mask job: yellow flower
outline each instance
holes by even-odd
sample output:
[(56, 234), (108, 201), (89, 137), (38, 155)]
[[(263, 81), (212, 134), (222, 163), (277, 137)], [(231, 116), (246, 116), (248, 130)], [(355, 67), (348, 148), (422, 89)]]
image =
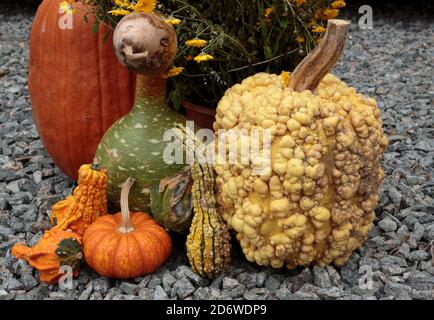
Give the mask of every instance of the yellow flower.
[(165, 79), (166, 78), (174, 77), (182, 73), (184, 69), (183, 67), (175, 67), (171, 68), (165, 75)]
[(187, 61), (191, 61), (195, 58), (191, 55), (186, 55), (188, 56), (184, 56), (184, 59)]
[(129, 10), (121, 9), (114, 9), (116, 10), (112, 10), (108, 11), (108, 13), (114, 16), (124, 16), (130, 13), (130, 11)]
[(172, 18), (168, 18), (165, 22), (168, 24), (173, 25), (177, 25), (181, 23), (181, 20), (176, 18), (170, 17)]
[(204, 47), (208, 42), (206, 40), (200, 39), (190, 39), (192, 40), (187, 40), (185, 43), (187, 46), (199, 48)]
[(286, 71), (283, 71), (281, 74), (281, 79), (284, 84), (284, 87), (288, 87), (289, 85), (290, 77), (290, 73)]
[(307, 1), (305, 0), (295, 0), (295, 1), (297, 5), (301, 5), (305, 3)]
[(193, 59), (198, 63), (200, 63), (206, 61), (213, 60), (214, 58), (214, 57), (208, 54), (202, 53), (200, 54)]
[(317, 33), (323, 33), (327, 30), (321, 26), (318, 26), (312, 30), (312, 32)]
[(266, 8), (264, 15), (264, 16), (267, 21), (272, 13), (273, 13), (274, 9), (271, 7), (267, 7), (269, 8)]
[(71, 4), (71, 3), (75, 1), (64, 1), (60, 3), (59, 2), (59, 6), (62, 12), (65, 13), (72, 14), (76, 12), (76, 9), (73, 8)]
[(143, 12), (148, 13), (154, 11), (154, 10), (156, 6), (156, 0), (139, 0), (135, 6), (134, 7), (134, 11), (137, 12)]
[(132, 5), (128, 2), (130, 1), (114, 0), (114, 2), (118, 7), (126, 9), (130, 7)]
[(344, 1), (338, 0), (339, 1), (334, 1), (331, 5), (331, 7), (334, 9), (338, 9), (343, 8), (347, 5), (346, 4)]
[(302, 36), (297, 36), (295, 40), (299, 43), (301, 43), (305, 42), (305, 38)]
[(323, 13), (324, 15), (324, 19), (332, 19), (337, 18), (335, 17), (339, 14), (339, 10), (337, 9), (326, 9), (326, 11), (325, 9)]

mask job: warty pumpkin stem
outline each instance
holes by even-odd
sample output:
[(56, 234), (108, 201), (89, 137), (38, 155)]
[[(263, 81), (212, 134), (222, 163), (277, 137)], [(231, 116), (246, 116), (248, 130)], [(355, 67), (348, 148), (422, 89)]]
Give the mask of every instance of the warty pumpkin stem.
[(124, 184), (122, 188), (121, 195), (121, 212), (122, 218), (121, 225), (119, 229), (120, 232), (125, 234), (134, 231), (134, 228), (131, 222), (130, 217), (129, 203), (128, 200), (129, 192), (131, 188), (135, 181), (135, 179), (130, 177), (129, 177)]

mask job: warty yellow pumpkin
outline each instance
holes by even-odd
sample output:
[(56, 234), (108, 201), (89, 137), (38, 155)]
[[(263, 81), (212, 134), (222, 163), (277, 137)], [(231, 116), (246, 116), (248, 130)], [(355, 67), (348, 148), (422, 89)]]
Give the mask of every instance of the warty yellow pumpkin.
[[(261, 168), (268, 160), (266, 149), (262, 146), (248, 164), (219, 164), (215, 165), (218, 203), (224, 218), (235, 232), (247, 259), (260, 265), (279, 268), (285, 265), (289, 268), (315, 263), (321, 266), (331, 263), (342, 265), (348, 260), (352, 252), (361, 246), (367, 237), (375, 215), (374, 210), (378, 202), (380, 185), (384, 175), (380, 162), (381, 156), (388, 144), (382, 128), (381, 114), (375, 100), (364, 96), (328, 72), (338, 60), (343, 50), (349, 22), (341, 20), (329, 20), (327, 32), (319, 46), (301, 62), (291, 75), (284, 73), (280, 76), (266, 73), (257, 74), (230, 88), (219, 103), (214, 128), (218, 134), (219, 129), (243, 129), (250, 133), (254, 129), (270, 132), (271, 140), (270, 152), (271, 164), (260, 176), (252, 174), (253, 170)], [(243, 142), (246, 137), (239, 137), (238, 144)]]

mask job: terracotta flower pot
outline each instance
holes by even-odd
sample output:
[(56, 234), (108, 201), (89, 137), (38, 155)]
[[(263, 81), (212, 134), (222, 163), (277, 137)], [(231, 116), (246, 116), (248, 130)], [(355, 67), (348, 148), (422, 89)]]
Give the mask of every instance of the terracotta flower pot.
[(195, 122), (195, 125), (205, 128), (213, 129), (213, 124), (215, 120), (216, 110), (198, 105), (195, 104), (186, 100), (183, 100), (182, 105), (186, 111), (187, 118)]

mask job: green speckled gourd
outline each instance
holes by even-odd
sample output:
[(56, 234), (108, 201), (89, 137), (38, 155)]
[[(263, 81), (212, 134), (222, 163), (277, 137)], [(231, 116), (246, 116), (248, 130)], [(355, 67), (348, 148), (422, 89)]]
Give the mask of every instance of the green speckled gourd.
[[(106, 133), (101, 141), (96, 154), (96, 160), (100, 166), (108, 170), (109, 177), (108, 190), (107, 194), (109, 202), (117, 207), (123, 182), (129, 177), (134, 177), (136, 182), (130, 193), (130, 208), (134, 211), (149, 212), (151, 190), (155, 184), (159, 184), (161, 180), (179, 173), (184, 166), (166, 164), (163, 160), (163, 152), (167, 145), (163, 140), (164, 133), (178, 123), (185, 123), (185, 118), (168, 107), (166, 100), (166, 82), (165, 73), (172, 64), (177, 48), (176, 34), (172, 26), (164, 22), (164, 18), (156, 13), (147, 14), (141, 13), (134, 13), (126, 16), (118, 24), (113, 37), (114, 47), (120, 61), (128, 68), (138, 73), (135, 103), (130, 113), (117, 121)], [(169, 229), (178, 231), (184, 227), (177, 225), (177, 221), (172, 218), (169, 224), (167, 216), (159, 218), (159, 212), (152, 212), (155, 219)], [(179, 223), (188, 227), (190, 221), (180, 216)], [(187, 208), (184, 214), (191, 215)], [(183, 197), (190, 197), (187, 191)], [(180, 201), (185, 204), (190, 201)]]

